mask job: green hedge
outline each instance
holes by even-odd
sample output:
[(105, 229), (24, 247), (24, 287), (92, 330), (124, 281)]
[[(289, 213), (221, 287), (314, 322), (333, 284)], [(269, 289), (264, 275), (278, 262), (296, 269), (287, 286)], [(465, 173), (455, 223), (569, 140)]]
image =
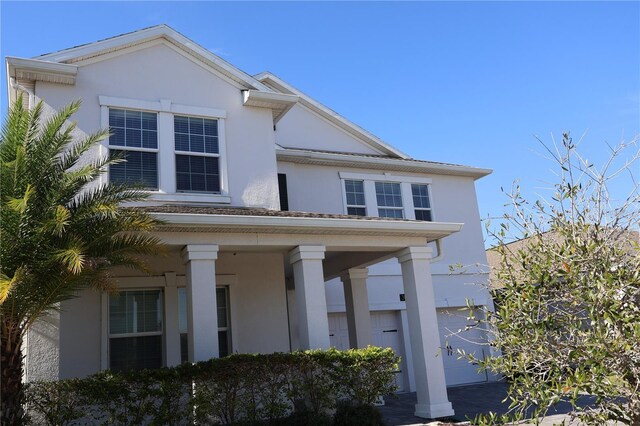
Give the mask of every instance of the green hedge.
[[(244, 355), (240, 354), (193, 364), (184, 364), (177, 367), (119, 373), (105, 371), (84, 379), (72, 379), (53, 382), (37, 382), (28, 384), (26, 390), (26, 406), (32, 424), (63, 425), (88, 424), (115, 425), (150, 425), (217, 424), (259, 425), (264, 424), (306, 424), (310, 418), (322, 422), (335, 412), (337, 406), (347, 401), (354, 406), (371, 406), (380, 395), (388, 395), (395, 391), (394, 379), (399, 360), (391, 349), (369, 348), (344, 351), (330, 350), (301, 351), (290, 353)], [(339, 414), (344, 417), (344, 409)]]

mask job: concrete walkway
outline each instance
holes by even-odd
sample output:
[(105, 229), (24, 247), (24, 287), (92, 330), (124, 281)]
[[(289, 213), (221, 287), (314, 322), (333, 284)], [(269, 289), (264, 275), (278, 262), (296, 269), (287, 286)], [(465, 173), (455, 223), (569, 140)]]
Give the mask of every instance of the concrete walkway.
[[(456, 415), (450, 420), (451, 422), (473, 420), (478, 414), (491, 412), (500, 413), (506, 413), (508, 409), (508, 403), (501, 402), (507, 395), (508, 385), (504, 383), (485, 383), (474, 385), (448, 388), (448, 395)], [(397, 394), (397, 398), (393, 397), (385, 398), (385, 406), (379, 407), (387, 426), (414, 425), (429, 424), (432, 420), (420, 418), (413, 415), (416, 398), (415, 393)], [(555, 412), (549, 414), (542, 425), (561, 424), (563, 419), (570, 420), (566, 414), (572, 410), (568, 403), (560, 403), (555, 408)]]

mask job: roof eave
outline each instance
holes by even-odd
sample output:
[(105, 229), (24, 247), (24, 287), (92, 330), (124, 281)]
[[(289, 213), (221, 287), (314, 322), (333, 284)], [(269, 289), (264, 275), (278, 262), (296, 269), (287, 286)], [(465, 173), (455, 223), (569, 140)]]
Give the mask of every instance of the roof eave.
[(274, 124), (278, 122), (299, 100), (299, 96), (295, 95), (286, 94), (271, 92), (266, 92), (254, 90), (243, 91), (243, 105), (248, 106), (258, 107), (272, 109)]
[(158, 230), (161, 231), (165, 228), (189, 232), (190, 228), (212, 228), (218, 231), (222, 228), (231, 232), (238, 232), (316, 234), (365, 235), (373, 235), (393, 237), (401, 237), (409, 235), (417, 237), (423, 237), (430, 241), (442, 238), (460, 231), (464, 227), (462, 223), (385, 220), (378, 219), (374, 220), (342, 218), (323, 218), (235, 215), (216, 215), (185, 213), (168, 213), (148, 212), (154, 217), (164, 222)]
[(303, 164), (309, 164), (335, 166), (343, 166), (365, 168), (373, 168), (385, 170), (440, 174), (447, 175), (471, 177), (475, 180), (486, 176), (492, 173), (492, 170), (461, 165), (454, 165), (387, 158), (365, 157), (359, 157), (356, 155), (342, 155), (340, 154), (290, 150), (286, 149), (275, 150), (278, 161), (286, 161)]
[(73, 65), (41, 60), (22, 58), (6, 56), (7, 72), (8, 78), (13, 78), (25, 80), (41, 81), (61, 84), (74, 85), (78, 70), (77, 66)]

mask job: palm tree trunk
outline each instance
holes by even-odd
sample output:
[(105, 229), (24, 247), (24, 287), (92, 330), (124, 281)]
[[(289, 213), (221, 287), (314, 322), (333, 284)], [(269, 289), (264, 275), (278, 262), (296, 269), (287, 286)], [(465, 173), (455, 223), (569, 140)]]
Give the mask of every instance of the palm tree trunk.
[(22, 337), (20, 333), (12, 330), (7, 333), (7, 328), (3, 326), (0, 347), (0, 361), (1, 365), (0, 370), (0, 385), (1, 405), (0, 424), (5, 425), (22, 425), (24, 418), (24, 411), (22, 406), (23, 398), (23, 391), (22, 376), (23, 372), (22, 359)]

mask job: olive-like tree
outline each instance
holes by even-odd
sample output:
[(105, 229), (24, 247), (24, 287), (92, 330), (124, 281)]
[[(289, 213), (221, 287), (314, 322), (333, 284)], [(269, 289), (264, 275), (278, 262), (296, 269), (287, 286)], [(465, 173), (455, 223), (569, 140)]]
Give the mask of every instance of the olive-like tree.
[(20, 97), (10, 108), (0, 134), (0, 236), (1, 410), (0, 423), (8, 425), (22, 424), (24, 417), (22, 406), (23, 390), (22, 343), (27, 330), (43, 315), (59, 308), (61, 302), (71, 298), (81, 289), (113, 290), (108, 275), (110, 268), (121, 265), (143, 269), (139, 255), (155, 253), (161, 248), (159, 240), (149, 233), (157, 222), (144, 212), (131, 208), (122, 208), (123, 203), (141, 201), (147, 197), (144, 192), (127, 185), (111, 184), (99, 185), (97, 179), (111, 163), (122, 160), (93, 156), (98, 143), (109, 135), (106, 130), (76, 138), (76, 124), (68, 121), (78, 109), (81, 102), (74, 102), (44, 120), (44, 106), (41, 102), (30, 110), (24, 108)]
[[(568, 133), (564, 134), (562, 142), (546, 148), (557, 167), (557, 179), (550, 197), (531, 201), (522, 195), (517, 183), (510, 193), (510, 208), (497, 229), (487, 231), (498, 242), (489, 253), (496, 265), (492, 273), (492, 286), (498, 294), (495, 313), (488, 312), (484, 321), (494, 333), (492, 344), (502, 351), (502, 356), (479, 361), (483, 367), (505, 376), (510, 382), (511, 411), (508, 417), (484, 416), (483, 423), (500, 423), (515, 417), (541, 419), (557, 402), (564, 401), (572, 404), (573, 414), (588, 424), (599, 425), (613, 419), (624, 424), (640, 425), (640, 235), (640, 193), (639, 188), (640, 169), (637, 139), (610, 148), (610, 157), (603, 166), (596, 167), (581, 155)], [(624, 195), (616, 199), (613, 193), (614, 180), (624, 191)]]

